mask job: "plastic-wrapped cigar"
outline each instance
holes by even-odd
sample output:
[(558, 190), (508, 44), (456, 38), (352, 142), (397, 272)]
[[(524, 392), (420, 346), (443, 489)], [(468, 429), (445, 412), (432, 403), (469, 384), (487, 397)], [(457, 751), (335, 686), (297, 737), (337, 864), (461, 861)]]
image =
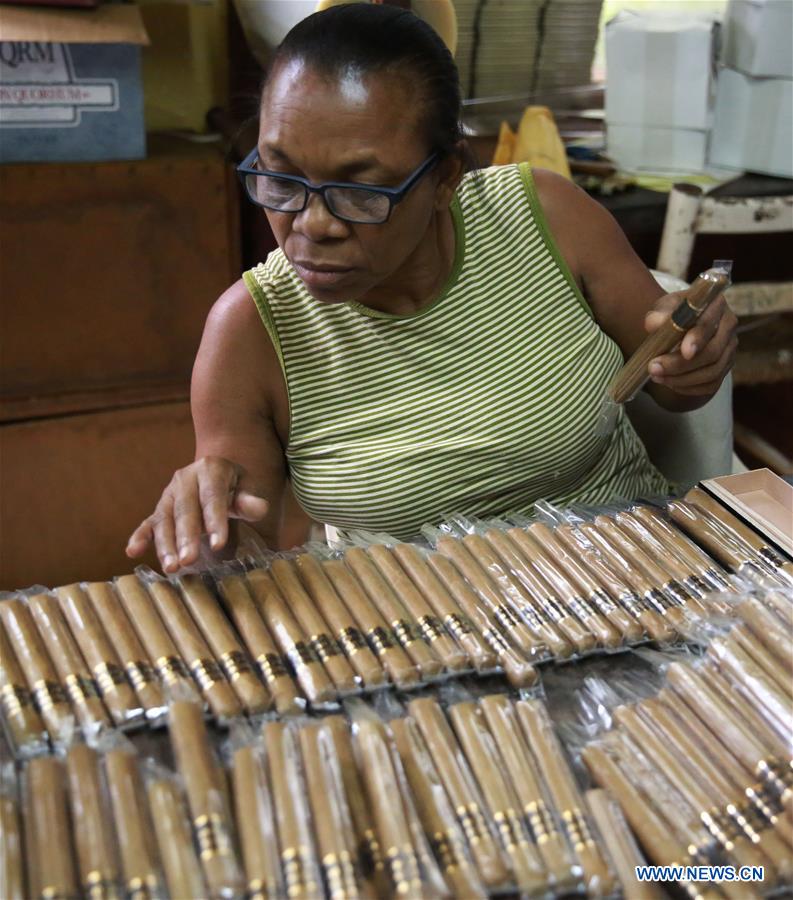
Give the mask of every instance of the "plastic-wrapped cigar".
[(398, 596), (412, 618), (416, 621), (419, 631), (428, 642), (449, 671), (457, 671), (470, 667), (471, 664), (466, 654), (447, 633), (442, 623), (422, 594), (415, 586), (405, 571), (386, 546), (374, 544), (370, 546), (367, 551), (382, 575)]
[(326, 731), (320, 723), (310, 723), (300, 728), (299, 741), (312, 818), (325, 884), (332, 900), (355, 900), (362, 897), (374, 897), (370, 884), (362, 879), (357, 871), (357, 850), (351, 816), (345, 797), (338, 760), (335, 756), (332, 733)]
[(674, 639), (676, 632), (636, 589), (635, 580), (629, 581), (610, 558), (605, 555), (584, 533), (568, 524), (561, 524), (554, 529), (554, 534), (560, 544), (573, 555), (605, 592), (618, 599), (620, 604), (629, 614), (637, 619), (643, 629), (651, 639), (660, 642), (668, 642)]
[(618, 629), (602, 614), (598, 611), (597, 605), (590, 604), (577, 585), (557, 563), (541, 542), (533, 537), (534, 533), (529, 533), (517, 528), (509, 530), (509, 536), (520, 548), (522, 552), (542, 574), (559, 599), (563, 607), (568, 610), (595, 639), (596, 644), (609, 648), (619, 646), (622, 642), (622, 637)]
[(23, 850), (21, 819), (17, 793), (16, 779), (12, 770), (8, 776), (9, 785), (0, 785), (0, 896), (6, 900), (25, 900), (26, 895), (25, 876), (25, 862)]
[(70, 700), (78, 720), (85, 727), (100, 727), (111, 723), (87, 665), (83, 659), (65, 620), (55, 597), (51, 594), (38, 594), (28, 598), (28, 604), (42, 640), (53, 663), (61, 684)]
[(553, 731), (553, 727), (541, 701), (520, 701), (515, 704), (517, 716), (535, 759), (537, 766), (560, 816), (567, 837), (583, 870), (584, 883), (588, 891), (608, 896), (614, 889), (614, 876), (591, 832), (585, 814), (583, 800), (564, 757), (564, 753)]
[(548, 649), (539, 635), (520, 619), (511, 606), (507, 605), (488, 574), (460, 541), (450, 537), (439, 537), (436, 543), (436, 547), (439, 553), (451, 561), (465, 578), (485, 606), (491, 618), (501, 632), (507, 636), (529, 660), (538, 660), (548, 656)]
[(311, 831), (310, 814), (307, 806), (305, 789), (299, 767), (299, 752), (293, 730), (283, 723), (269, 722), (262, 727), (269, 771), (269, 781), (276, 814), (283, 878), (287, 897), (299, 900), (312, 900), (321, 895), (321, 879), (316, 859)]
[(247, 896), (252, 900), (273, 900), (284, 895), (274, 813), (268, 784), (263, 750), (261, 746), (247, 745), (238, 747), (233, 751), (231, 765), (235, 815), (239, 836), (245, 873)]
[(148, 718), (156, 720), (165, 715), (165, 705), (161, 686), (154, 672), (151, 662), (111, 584), (104, 582), (96, 582), (83, 585), (92, 607), (93, 611), (115, 651), (117, 659), (120, 663), (136, 695)]
[(223, 773), (213, 757), (201, 706), (190, 701), (174, 700), (169, 705), (169, 734), (179, 772), (184, 784), (205, 878), (211, 895), (220, 897), (235, 896), (243, 890), (243, 879), (238, 867), (233, 842), (230, 812), (228, 808), (225, 786), (222, 782)]
[(580, 869), (546, 801), (534, 761), (519, 727), (512, 702), (504, 695), (497, 694), (484, 697), (478, 702), (495, 740), (527, 824), (557, 892), (574, 892), (579, 882)]
[(122, 748), (109, 750), (104, 757), (105, 774), (119, 848), (123, 878), (124, 896), (131, 900), (154, 900), (164, 894), (164, 884), (159, 869), (158, 855), (137, 757), (134, 752)]
[(352, 614), (354, 620), (390, 678), (399, 687), (408, 687), (417, 683), (420, 678), (419, 668), (407, 655), (403, 649), (394, 639), (386, 621), (367, 595), (343, 560), (323, 560), (322, 567), (329, 580)]
[(793, 673), (793, 657), (790, 652), (790, 636), (784, 626), (756, 598), (747, 598), (737, 605), (736, 610), (737, 615), (744, 620), (754, 636), (773, 656), (777, 663), (787, 674), (789, 679)]
[(396, 543), (392, 549), (392, 553), (425, 597), (447, 630), (467, 654), (477, 671), (482, 672), (494, 668), (497, 664), (496, 654), (479, 633), (475, 621), (463, 612), (429, 566), (426, 560), (414, 545), (406, 543)]
[(793, 586), (793, 562), (786, 559), (774, 548), (770, 546), (762, 537), (749, 527), (702, 489), (694, 487), (685, 496), (685, 501), (693, 504), (715, 517), (728, 532), (737, 536), (738, 542), (742, 542), (749, 546), (773, 573), (782, 579), (785, 584)]
[(93, 676), (101, 697), (116, 727), (134, 723), (143, 716), (143, 710), (130, 683), (128, 682), (115, 651), (94, 611), (89, 599), (78, 584), (58, 588), (55, 592), (62, 611), (81, 653)]
[(276, 710), (280, 715), (298, 711), (302, 705), (299, 691), (254, 601), (244, 578), (239, 575), (226, 575), (217, 582), (227, 610), (248, 651), (272, 696)]
[(78, 879), (71, 838), (72, 831), (69, 818), (66, 771), (62, 761), (55, 757), (37, 757), (27, 763), (24, 774), (25, 790), (25, 810), (24, 837), (28, 862), (27, 869), (31, 896), (38, 898), (72, 898), (79, 895)]
[(485, 885), (491, 890), (505, 886), (511, 879), (510, 871), (498, 844), (485, 818), (477, 785), (440, 706), (432, 699), (424, 698), (411, 701), (408, 706), (408, 712), (418, 725), (419, 729), (453, 806), (460, 826), (467, 841), (472, 859)]
[(770, 610), (774, 612), (782, 623), (793, 633), (793, 602), (790, 601), (793, 596), (789, 590), (786, 594), (778, 590), (771, 590), (762, 592), (761, 599)]
[(47, 749), (47, 734), (41, 717), (35, 707), (23, 673), (3, 626), (0, 623), (0, 705), (8, 734), (16, 755), (32, 755)]
[(409, 619), (404, 607), (394, 591), (382, 576), (366, 551), (359, 547), (352, 547), (344, 553), (344, 560), (354, 574), (369, 597), (389, 624), (391, 632), (410, 658), (418, 667), (424, 680), (442, 674), (444, 665), (431, 647), (420, 634), (415, 623)]
[(192, 680), (178, 649), (155, 606), (149, 593), (135, 575), (127, 575), (116, 578), (115, 584), (121, 603), (136, 631), (149, 659), (153, 661), (155, 671), (162, 682), (167, 688), (178, 690), (180, 697), (186, 690), (198, 697)]
[(438, 553), (428, 555), (428, 565), (439, 580), (454, 598), (464, 614), (479, 627), (483, 637), (492, 648), (510, 684), (516, 688), (529, 687), (537, 682), (538, 676), (536, 669), (524, 659), (508, 638), (508, 632), (490, 616), (483, 605), (464, 578), (448, 558)]
[(192, 832), (183, 800), (174, 777), (168, 773), (154, 770), (146, 778), (148, 801), (157, 844), (160, 850), (169, 895), (174, 898), (196, 898), (209, 896), (203, 876), (202, 868), (194, 848)]
[(765, 676), (773, 683), (777, 690), (782, 692), (787, 698), (793, 698), (793, 683), (789, 677), (778, 664), (773, 654), (760, 642), (755, 638), (753, 632), (744, 624), (734, 625), (730, 632), (728, 640), (754, 661), (760, 668)]
[(181, 577), (179, 581), (185, 603), (193, 619), (198, 626), (238, 699), (247, 713), (253, 715), (264, 711), (272, 706), (269, 692), (254, 671), (249, 658), (218, 602), (201, 578), (195, 574)]
[[(656, 865), (682, 865), (693, 864), (687, 849), (674, 835), (665, 820), (661, 818), (644, 795), (637, 791), (615, 760), (602, 746), (591, 744), (583, 749), (581, 756), (594, 781), (617, 801), (625, 817), (650, 858)], [(721, 895), (714, 888), (690, 882), (678, 882), (691, 900), (717, 900)]]
[(301, 690), (313, 705), (324, 705), (335, 698), (336, 691), (321, 661), (309, 643), (301, 627), (292, 615), (286, 602), (269, 574), (263, 570), (257, 569), (247, 573), (247, 581), (257, 608), (279, 646), (282, 654), (289, 661)]
[(301, 554), (295, 559), (295, 563), (305, 586), (324, 618), (330, 625), (333, 636), (347, 657), (350, 664), (364, 685), (371, 688), (383, 685), (388, 679), (378, 659), (367, 644), (352, 615), (336, 591), (318, 560), (309, 554)]
[(585, 792), (584, 797), (590, 816), (596, 827), (615, 867), (618, 880), (622, 889), (622, 895), (633, 900), (664, 900), (664, 896), (653, 883), (640, 882), (636, 879), (635, 868), (644, 864), (644, 859), (629, 828), (621, 809), (605, 790), (597, 788)]
[(597, 640), (557, 599), (547, 582), (524, 557), (514, 542), (500, 529), (492, 528), (486, 532), (485, 539), (490, 546), (487, 548), (488, 556), (480, 552), (477, 557), (480, 564), (485, 563), (489, 573), (500, 582), (502, 588), (516, 595), (516, 600), (526, 615), (526, 606), (531, 607), (529, 623), (556, 658), (566, 658), (575, 651), (581, 653), (593, 649)]
[(116, 849), (116, 840), (111, 813), (108, 807), (105, 787), (102, 783), (99, 756), (93, 748), (83, 744), (76, 744), (70, 748), (66, 756), (66, 764), (73, 831), (76, 847), (80, 884), (85, 896), (94, 900), (106, 898), (120, 898), (120, 871)]
[(150, 582), (148, 587), (156, 608), (176, 644), (181, 658), (186, 661), (188, 669), (201, 690), (202, 694), (214, 716), (224, 723), (243, 713), (241, 704), (179, 593), (173, 584), (161, 578)]
[(351, 693), (357, 689), (357, 678), (350, 664), (332, 634), (331, 628), (302, 586), (293, 562), (285, 559), (277, 559), (272, 562), (270, 571), (278, 587), (294, 615), (309, 636), (308, 644), (320, 659), (337, 690), (341, 693)]
[(549, 877), (535, 845), (525, 830), (517, 799), (503, 773), (503, 762), (485, 722), (483, 713), (474, 702), (461, 702), (449, 706), (448, 715), (494, 822), (502, 845), (510, 862), (518, 888), (533, 897), (546, 893), (549, 885)]
[(441, 864), (446, 881), (454, 896), (474, 899), (488, 896), (478, 874), (467, 858), (464, 838), (458, 826), (454, 811), (447, 797), (436, 769), (413, 720), (408, 717), (394, 720), (388, 723), (425, 832), (432, 837), (433, 849)]

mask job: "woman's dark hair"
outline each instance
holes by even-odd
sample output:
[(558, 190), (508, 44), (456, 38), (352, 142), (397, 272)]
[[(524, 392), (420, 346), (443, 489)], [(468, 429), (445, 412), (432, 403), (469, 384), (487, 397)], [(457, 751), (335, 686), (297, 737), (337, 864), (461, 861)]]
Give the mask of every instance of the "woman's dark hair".
[(362, 3), (349, 3), (312, 14), (293, 27), (276, 50), (269, 71), (290, 60), (299, 59), (321, 74), (337, 77), (351, 71), (363, 76), (385, 70), (404, 72), (410, 79), (410, 89), (415, 90), (424, 106), (423, 125), (430, 150), (444, 154), (452, 153), (462, 137), (460, 122), (461, 97), (457, 69), (451, 54), (435, 30), (411, 12), (391, 6)]

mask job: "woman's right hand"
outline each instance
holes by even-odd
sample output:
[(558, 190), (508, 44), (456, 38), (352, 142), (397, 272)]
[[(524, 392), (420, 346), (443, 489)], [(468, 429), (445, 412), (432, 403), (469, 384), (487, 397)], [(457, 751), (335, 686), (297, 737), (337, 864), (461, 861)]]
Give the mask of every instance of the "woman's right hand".
[(212, 550), (219, 550), (227, 544), (229, 533), (229, 518), (235, 518), (257, 523), (266, 517), (269, 507), (268, 501), (240, 487), (245, 472), (241, 466), (222, 457), (206, 456), (177, 471), (164, 491), (153, 513), (145, 519), (131, 535), (126, 550), (127, 555), (132, 558), (140, 557), (150, 544), (154, 545), (164, 573), (171, 573), (198, 560), (201, 534), (208, 533)]

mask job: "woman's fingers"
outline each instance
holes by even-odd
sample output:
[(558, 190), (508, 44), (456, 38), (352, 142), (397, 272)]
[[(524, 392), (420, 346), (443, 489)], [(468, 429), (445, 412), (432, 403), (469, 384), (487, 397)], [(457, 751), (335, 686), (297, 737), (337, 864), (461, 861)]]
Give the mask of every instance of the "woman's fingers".
[[(198, 494), (203, 517), (204, 530), (209, 534), (210, 546), (214, 551), (227, 545), (229, 531), (228, 524), (230, 505), (239, 475), (238, 467), (226, 460), (210, 459), (199, 462), (197, 473)], [(196, 551), (200, 534), (200, 530), (196, 537)]]
[(677, 393), (689, 395), (705, 395), (715, 392), (732, 365), (739, 340), (733, 335), (720, 355), (712, 363), (678, 375), (672, 375), (664, 377), (662, 383), (670, 389)]
[(153, 539), (153, 529), (151, 517), (147, 517), (133, 532), (130, 537), (125, 552), (131, 558), (141, 557)]
[(164, 572), (171, 573), (179, 570), (179, 565), (175, 537), (175, 528), (172, 503), (168, 502), (169, 498), (165, 497), (153, 515), (153, 524), (154, 542), (157, 554)]
[(680, 346), (680, 352), (683, 358), (690, 360), (701, 350), (706, 347), (716, 334), (727, 310), (724, 295), (719, 295), (702, 314), (695, 325), (686, 333)]
[(238, 489), (235, 494), (233, 500), (230, 513), (232, 517), (251, 522), (261, 521), (267, 514), (269, 507), (268, 501), (263, 498), (244, 490)]
[(199, 495), (198, 483), (195, 472), (189, 467), (177, 473), (174, 480), (178, 483), (174, 493), (173, 512), (176, 546), (180, 565), (188, 565), (196, 561), (199, 551), (200, 536), (203, 530), (203, 518)]

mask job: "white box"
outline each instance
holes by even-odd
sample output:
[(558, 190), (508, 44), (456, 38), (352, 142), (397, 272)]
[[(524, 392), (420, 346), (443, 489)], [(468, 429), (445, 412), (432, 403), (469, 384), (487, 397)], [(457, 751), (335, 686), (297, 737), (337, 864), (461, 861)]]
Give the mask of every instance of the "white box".
[(705, 169), (707, 157), (708, 131), (703, 129), (660, 128), (637, 125), (620, 125), (608, 123), (607, 128), (607, 154), (621, 169), (629, 171), (672, 172), (697, 173)]
[(722, 61), (727, 67), (755, 76), (793, 78), (793, 2), (789, 0), (730, 0), (724, 20), (724, 39)]
[(755, 78), (724, 67), (719, 74), (714, 128), (712, 132), (709, 159), (711, 164), (726, 168), (746, 170), (793, 179), (793, 79), (771, 78)]
[(713, 76), (718, 47), (719, 23), (714, 16), (673, 16), (662, 13), (652, 14), (622, 11), (606, 24), (606, 83), (605, 114), (607, 122), (623, 125), (643, 125), (666, 128), (706, 129), (710, 126), (714, 93)]

